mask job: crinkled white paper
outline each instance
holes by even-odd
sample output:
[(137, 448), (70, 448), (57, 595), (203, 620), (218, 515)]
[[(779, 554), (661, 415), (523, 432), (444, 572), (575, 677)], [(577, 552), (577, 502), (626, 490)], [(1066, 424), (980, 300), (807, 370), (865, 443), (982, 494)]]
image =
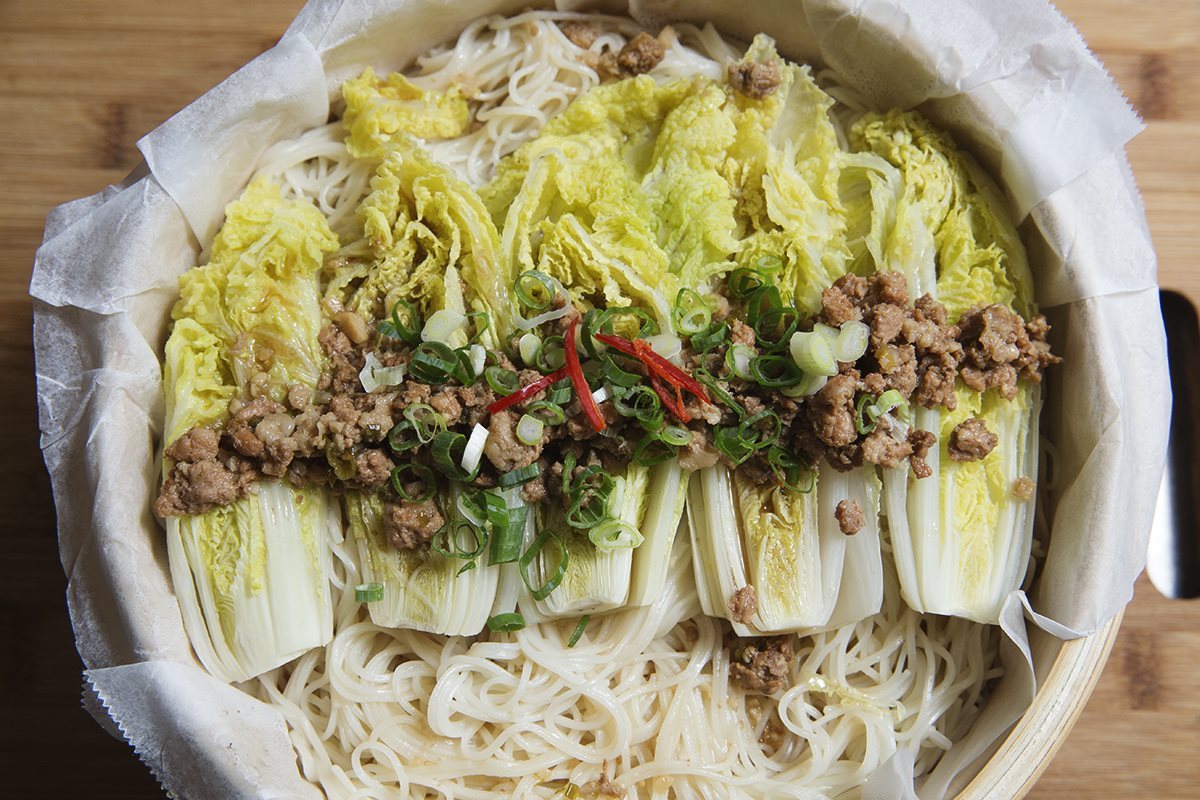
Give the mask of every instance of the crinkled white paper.
[[(179, 274), (193, 265), (267, 145), (325, 121), (339, 82), (367, 67), (398, 68), (485, 13), (511, 13), (529, 4), (519, 0), (312, 0), (280, 42), (138, 143), (149, 165), (120, 186), (62, 206), (48, 220), (32, 283), (42, 445), (55, 490), (61, 551), (73, 624), (90, 685), (104, 709), (167, 789), (188, 797), (315, 797), (298, 774), (283, 720), (275, 711), (203, 673), (190, 650), (169, 581), (162, 532), (151, 513), (162, 411), (160, 357)], [(1055, 446), (1050, 548), (1032, 600), (1015, 592), (1004, 611), (1006, 676), (974, 729), (919, 788), (925, 800), (950, 792), (1029, 704), (1035, 690), (1025, 620), (1061, 638), (1092, 633), (1124, 607), (1143, 564), (1168, 430), (1169, 390), (1153, 253), (1141, 205), (1122, 147), (1142, 126), (1072, 27), (1040, 0), (819, 0), (728, 3), (724, 0), (564, 3), (560, 6), (628, 12), (651, 27), (674, 20), (708, 21), (745, 40), (765, 30), (792, 59), (830, 66), (878, 107), (917, 107), (956, 135), (1000, 179), (1025, 224), (1040, 302), (1055, 324), (1055, 346), (1066, 362), (1051, 372), (1043, 429)], [(877, 771), (863, 792), (866, 798), (913, 798), (911, 755), (900, 753)]]

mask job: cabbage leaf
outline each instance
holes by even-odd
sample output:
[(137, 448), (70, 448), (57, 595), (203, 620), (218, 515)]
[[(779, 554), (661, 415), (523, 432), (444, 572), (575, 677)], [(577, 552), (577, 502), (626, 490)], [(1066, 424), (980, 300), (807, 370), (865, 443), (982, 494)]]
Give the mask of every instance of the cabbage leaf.
[(456, 137), (465, 133), (469, 124), (469, 109), (466, 97), (457, 86), (443, 92), (424, 91), (397, 72), (380, 77), (369, 67), (358, 77), (342, 84), (342, 95), (346, 105), (343, 122), (347, 132), (347, 148), (354, 158), (381, 159), (397, 142), (413, 136), (425, 139), (443, 139)]

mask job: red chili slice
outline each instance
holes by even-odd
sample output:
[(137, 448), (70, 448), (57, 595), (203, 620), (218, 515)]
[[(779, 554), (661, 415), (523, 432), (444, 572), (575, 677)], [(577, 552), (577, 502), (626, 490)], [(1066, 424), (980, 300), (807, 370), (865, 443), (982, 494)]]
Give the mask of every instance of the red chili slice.
[(661, 378), (675, 387), (684, 389), (706, 403), (712, 403), (704, 387), (697, 381), (680, 368), (653, 350), (649, 342), (643, 339), (638, 339), (631, 341), (610, 334), (596, 334), (594, 338), (626, 354), (638, 358), (649, 370), (658, 374)]
[(664, 406), (669, 411), (680, 421), (686, 423), (691, 420), (691, 416), (684, 407), (682, 398), (678, 387), (672, 386), (675, 392), (675, 397), (666, 388), (667, 384), (657, 373), (651, 372), (650, 377), (651, 386), (658, 395)]
[(488, 412), (494, 414), (526, 400), (536, 395), (564, 377), (568, 377), (568, 370), (565, 366), (536, 380), (515, 392), (496, 401), (488, 406)]
[(606, 423), (592, 395), (591, 390), (583, 374), (576, 347), (576, 340), (579, 318), (572, 321), (564, 337), (564, 348), (566, 359), (566, 364), (565, 368), (568, 372), (578, 396), (581, 407), (593, 428), (598, 432), (603, 431), (606, 427)]

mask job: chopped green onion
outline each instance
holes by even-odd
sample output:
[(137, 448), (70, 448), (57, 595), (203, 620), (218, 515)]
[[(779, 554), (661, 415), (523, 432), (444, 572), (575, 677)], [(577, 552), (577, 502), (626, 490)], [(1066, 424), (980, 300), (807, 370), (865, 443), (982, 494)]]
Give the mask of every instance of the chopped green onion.
[(497, 394), (506, 396), (516, 391), (519, 386), (519, 376), (515, 371), (496, 365), (487, 367), (484, 371), (485, 380), (492, 391)]
[(782, 307), (782, 301), (779, 289), (771, 284), (759, 288), (747, 299), (746, 320), (753, 327), (763, 315), (771, 311)]
[(712, 311), (708, 301), (691, 288), (683, 288), (678, 291), (672, 313), (672, 317), (677, 331), (681, 334), (691, 336), (707, 328), (712, 321)]
[(551, 305), (557, 292), (553, 281), (549, 276), (539, 270), (528, 270), (519, 275), (514, 286), (514, 291), (519, 301), (529, 309), (536, 312), (545, 310)]
[(649, 432), (635, 446), (632, 456), (633, 462), (641, 466), (653, 466), (664, 462), (676, 456), (676, 450), (665, 442), (657, 432)]
[(427, 444), (432, 441), (436, 434), (447, 429), (447, 419), (427, 403), (415, 403), (406, 407), (403, 412), (404, 418), (411, 423), (418, 440), (422, 444)]
[(727, 280), (727, 287), (730, 294), (734, 299), (741, 300), (747, 299), (756, 291), (766, 285), (767, 279), (763, 274), (753, 269), (743, 267), (732, 270)]
[(722, 322), (713, 322), (705, 329), (692, 335), (690, 341), (691, 348), (695, 353), (705, 354), (726, 342), (729, 330), (728, 325)]
[(603, 521), (588, 531), (588, 538), (596, 548), (602, 551), (611, 551), (624, 548), (635, 549), (643, 543), (644, 537), (638, 529), (624, 521), (611, 518)]
[(489, 564), (503, 564), (517, 561), (520, 555), (520, 547), (530, 508), (523, 503), (509, 508), (504, 499), (495, 493), (484, 493), (487, 520), (491, 531), (489, 557)]
[(550, 426), (561, 424), (565, 422), (566, 416), (562, 407), (558, 404), (546, 401), (538, 401), (527, 406), (527, 413)]
[(851, 362), (856, 361), (864, 355), (868, 347), (870, 335), (870, 327), (860, 321), (851, 320), (844, 323), (839, 331), (834, 349), (837, 360), (843, 362)]
[(863, 393), (858, 399), (855, 409), (855, 421), (857, 432), (861, 435), (866, 435), (871, 433), (877, 425), (877, 421), (869, 412), (874, 410), (873, 404), (877, 398), (873, 395), (868, 393)]
[(752, 347), (736, 342), (727, 349), (725, 359), (726, 365), (733, 376), (746, 381), (751, 378), (750, 369), (750, 363), (757, 355), (757, 351)]
[[(578, 642), (582, 636), (591, 616), (585, 614), (579, 620), (567, 643), (568, 648), (574, 647)], [(566, 794), (564, 788), (564, 798), (573, 796)], [(567, 784), (571, 787), (574, 787), (574, 784)], [(577, 792), (573, 797), (579, 797)], [(577, 791), (578, 793), (578, 787), (575, 787)]]
[(800, 381), (802, 377), (801, 370), (791, 358), (780, 355), (770, 354), (755, 357), (750, 363), (750, 374), (752, 379), (760, 385), (769, 388), (779, 388), (794, 385)]
[[(393, 488), (402, 499), (410, 502), (421, 503), (431, 498), (436, 490), (436, 475), (428, 466), (418, 463), (405, 463), (391, 469), (390, 480)], [(406, 485), (420, 482), (425, 488), (415, 494), (409, 492)], [(406, 474), (412, 472), (411, 478)]]
[(806, 373), (810, 375), (834, 376), (839, 372), (837, 362), (828, 340), (819, 331), (812, 332), (797, 332), (792, 335), (790, 345), (790, 352), (795, 363)]
[(421, 382), (432, 384), (444, 383), (453, 377), (465, 385), (471, 381), (464, 368), (469, 366), (469, 361), (465, 366), (457, 352), (444, 343), (437, 341), (425, 341), (417, 346), (410, 361), (409, 370), (412, 377)]
[(529, 367), (535, 366), (535, 357), (541, 345), (541, 339), (537, 334), (530, 332), (521, 336), (518, 342), (518, 352), (523, 362)]
[(721, 386), (717, 378), (706, 369), (700, 368), (693, 371), (693, 376), (717, 399), (740, 415), (744, 414), (745, 410), (728, 391)]
[(544, 373), (548, 373), (560, 368), (567, 362), (563, 342), (563, 337), (559, 335), (552, 335), (544, 338), (536, 351), (533, 364), (535, 368)]
[(566, 477), (568, 473), (564, 468), (564, 482), (567, 487), (565, 493), (569, 501), (566, 516), (567, 525), (577, 528), (589, 528), (597, 524), (608, 515), (609, 500), (617, 485), (613, 477), (599, 466), (589, 465), (567, 482)]
[(400, 300), (392, 307), (390, 319), (381, 322), (376, 329), (380, 335), (392, 338), (397, 338), (411, 345), (417, 345), (420, 341), (421, 321), (415, 306), (406, 301)]
[(693, 434), (691, 430), (683, 427), (672, 425), (664, 427), (659, 434), (660, 438), (668, 444), (675, 446), (684, 446), (690, 443), (693, 439)]
[(545, 424), (542, 420), (527, 413), (521, 416), (516, 426), (515, 433), (517, 439), (523, 444), (527, 446), (532, 446), (541, 442), (544, 434)]
[(767, 459), (768, 465), (779, 482), (785, 487), (792, 491), (800, 493), (808, 493), (815, 487), (816, 473), (809, 465), (781, 446), (775, 445), (770, 448), (767, 453)]
[(643, 376), (637, 373), (625, 370), (616, 364), (611, 358), (606, 358), (603, 363), (601, 373), (601, 379), (605, 382), (624, 388), (632, 387), (642, 382)]
[(507, 488), (525, 483), (536, 478), (540, 475), (540, 467), (536, 462), (501, 474), (497, 478), (498, 485), (502, 488)]
[(491, 323), (489, 313), (482, 311), (471, 311), (466, 314), (467, 321), (477, 320), (475, 327), (475, 332), (472, 341), (478, 340), (490, 327)]
[(739, 431), (739, 426), (715, 426), (712, 442), (714, 448), (735, 465), (740, 465), (750, 458), (754, 450)]
[(758, 258), (755, 262), (755, 268), (761, 272), (771, 275), (780, 271), (783, 267), (783, 260), (779, 256), (771, 255), (766, 255)]
[(401, 419), (389, 432), (387, 439), (390, 448), (397, 454), (402, 454), (408, 451), (419, 447), (423, 444), (419, 437), (413, 424), (408, 419)]
[(489, 618), (486, 623), (489, 630), (497, 632), (514, 632), (522, 629), (527, 625), (521, 613), (510, 612), (496, 615)]
[(763, 448), (777, 441), (782, 432), (782, 423), (778, 414), (772, 410), (766, 409), (746, 418), (740, 422), (737, 429), (740, 437), (745, 444), (755, 450)]
[(791, 336), (796, 332), (800, 317), (799, 312), (794, 308), (780, 307), (765, 310), (754, 323), (754, 329), (756, 337), (756, 345), (767, 351), (774, 351), (788, 346)]
[[(430, 542), (431, 548), (439, 554), (447, 558), (472, 561), (484, 552), (487, 542), (487, 532), (467, 519), (456, 519), (445, 523), (434, 535)], [(461, 542), (464, 534), (471, 538), (465, 543)]]
[(661, 400), (654, 390), (644, 385), (638, 385), (617, 394), (613, 400), (614, 407), (621, 416), (636, 418), (645, 426), (651, 424), (650, 430), (656, 430), (661, 424), (664, 417)]
[(354, 589), (356, 602), (361, 603), (368, 603), (381, 601), (384, 596), (384, 585), (379, 582), (372, 582), (356, 585)]
[(822, 375), (811, 375), (804, 372), (798, 384), (780, 389), (781, 393), (789, 397), (807, 397), (813, 395), (822, 388), (828, 381), (830, 376)]
[(873, 405), (873, 411), (869, 411), (872, 417), (876, 419), (898, 407), (907, 408), (909, 404), (903, 393), (895, 389), (889, 389), (881, 394)]
[[(543, 600), (556, 588), (560, 585), (566, 573), (569, 562), (569, 552), (559, 536), (551, 530), (545, 530), (539, 534), (519, 560), (519, 570), (523, 581), (534, 600)], [(558, 552), (558, 560), (554, 572), (539, 586), (535, 586), (532, 582), (528, 572), (529, 567), (549, 542), (553, 542)]]
[(630, 334), (628, 338), (644, 338), (659, 332), (657, 323), (645, 310), (631, 306), (605, 308), (604, 310), (591, 310), (584, 315), (581, 340), (586, 352), (595, 359), (600, 355), (593, 337), (598, 334), (614, 334), (616, 322), (621, 317), (631, 317), (639, 323), (636, 331), (627, 330), (633, 326), (627, 324), (623, 326), (625, 334)]
[(573, 392), (572, 385), (569, 378), (564, 378), (550, 386), (546, 391), (545, 401), (556, 405), (563, 406), (570, 400)]
[(436, 434), (431, 444), (432, 455), (436, 467), (450, 479), (463, 482), (468, 482), (474, 480), (478, 473), (478, 463), (474, 470), (466, 471), (460, 464), (466, 449), (467, 441), (463, 434), (450, 431), (443, 431)]

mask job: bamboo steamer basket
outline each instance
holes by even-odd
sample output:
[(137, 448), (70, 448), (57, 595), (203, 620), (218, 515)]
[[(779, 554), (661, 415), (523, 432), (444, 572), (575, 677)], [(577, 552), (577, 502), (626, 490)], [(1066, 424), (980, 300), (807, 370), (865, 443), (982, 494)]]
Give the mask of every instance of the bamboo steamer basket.
[(958, 796), (959, 800), (1015, 800), (1027, 795), (1065, 742), (1096, 686), (1115, 642), (1122, 619), (1122, 612), (1089, 637), (1064, 642), (1040, 631), (1031, 634), (1031, 642), (1039, 688), (1032, 704), (990, 756), (982, 758), (980, 770)]

